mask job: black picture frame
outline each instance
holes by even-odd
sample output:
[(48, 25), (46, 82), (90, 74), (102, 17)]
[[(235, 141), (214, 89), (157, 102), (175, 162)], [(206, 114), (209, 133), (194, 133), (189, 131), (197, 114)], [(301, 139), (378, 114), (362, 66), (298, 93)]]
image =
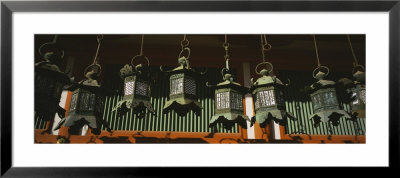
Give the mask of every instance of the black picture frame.
[[(129, 12), (133, 11), (140, 12), (145, 11), (176, 12), (193, 11), (210, 12), (217, 11), (234, 12), (238, 11), (243, 12), (264, 12), (268, 11), (275, 12), (284, 11), (307, 12), (320, 11), (343, 12), (389, 12), (389, 109), (389, 166), (392, 168), (397, 168), (399, 164), (399, 135), (400, 133), (398, 121), (399, 117), (399, 85), (400, 29), (400, 0), (395, 1), (1, 1), (1, 8), (1, 86), (1, 176), (12, 177), (120, 177), (154, 175), (158, 175), (162, 176), (178, 170), (159, 168), (155, 171), (147, 168), (65, 168), (17, 168), (12, 166), (12, 126), (11, 122), (12, 114), (12, 73), (11, 69), (12, 61), (12, 22), (13, 12)], [(198, 169), (194, 171), (200, 173)]]

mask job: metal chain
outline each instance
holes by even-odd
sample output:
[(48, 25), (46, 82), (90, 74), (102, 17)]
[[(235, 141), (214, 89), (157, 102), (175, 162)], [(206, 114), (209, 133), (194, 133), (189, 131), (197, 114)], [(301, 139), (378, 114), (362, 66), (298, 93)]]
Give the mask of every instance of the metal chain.
[(140, 51), (140, 56), (144, 55), (143, 54), (143, 50), (144, 38), (144, 34), (142, 34), (141, 46)]
[(94, 59), (93, 64), (97, 64), (97, 60), (99, 49), (100, 49), (101, 41), (102, 40), (104, 36), (102, 35), (98, 35), (97, 38), (98, 44), (96, 52)]
[(315, 35), (312, 35), (313, 37), (314, 44), (315, 48), (316, 56), (318, 64), (318, 68), (319, 67), (321, 66), (319, 58), (318, 49), (316, 41), (316, 39)]
[(265, 62), (265, 55), (264, 46), (263, 39), (263, 35), (260, 35), (261, 41), (261, 45), (262, 57), (262, 61)]
[(187, 40), (186, 34), (184, 34), (184, 39), (181, 41), (181, 45), (182, 49), (183, 49), (189, 46), (189, 40)]
[(226, 69), (229, 70), (229, 56), (228, 51), (229, 53), (229, 47), (230, 45), (227, 40), (227, 36), (225, 33), (225, 43), (224, 41), (223, 46), (225, 50), (225, 56), (224, 56), (226, 63)]
[(53, 39), (52, 43), (56, 43), (57, 39), (58, 39), (58, 35), (55, 35)]
[(350, 37), (351, 36), (347, 35), (347, 39), (350, 46), (351, 50), (354, 60), (354, 64), (353, 65), (354, 67), (358, 66), (358, 61), (354, 52), (354, 50), (352, 46), (351, 39), (350, 41)]
[(265, 33), (264, 35), (260, 35), (261, 40), (261, 44), (262, 58), (263, 62), (265, 62), (265, 51), (267, 51), (271, 50), (272, 46), (268, 43)]

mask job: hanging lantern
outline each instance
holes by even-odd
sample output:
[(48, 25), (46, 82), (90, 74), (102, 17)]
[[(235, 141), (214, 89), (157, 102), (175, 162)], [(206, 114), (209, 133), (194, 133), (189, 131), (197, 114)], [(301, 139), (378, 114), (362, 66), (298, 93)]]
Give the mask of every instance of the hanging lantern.
[(356, 115), (360, 118), (365, 118), (365, 113), (366, 97), (365, 78), (365, 71), (363, 66), (360, 65), (356, 67), (359, 67), (363, 70), (357, 70), (355, 73), (353, 69), (353, 77), (357, 80), (353, 82), (355, 83), (351, 89), (353, 94), (354, 100), (351, 102), (350, 103), (352, 110), (353, 114), (358, 114)]
[[(163, 110), (165, 114), (171, 111), (175, 111), (179, 116), (184, 116), (191, 110), (198, 115), (199, 115), (202, 108), (200, 103), (197, 100), (197, 86), (196, 81), (200, 76), (202, 74), (197, 72), (193, 69), (191, 69), (189, 64), (190, 48), (188, 47), (189, 43), (185, 34), (184, 39), (181, 43), (182, 49), (179, 55), (178, 62), (180, 66), (170, 71), (166, 71), (170, 76), (170, 86), (169, 99), (164, 106)], [(160, 70), (164, 72), (161, 65)]]
[(319, 80), (306, 89), (310, 96), (312, 103), (314, 114), (310, 115), (309, 118), (314, 120), (314, 126), (318, 126), (320, 122), (326, 122), (330, 121), (335, 127), (339, 124), (339, 120), (341, 116), (350, 117), (341, 107), (339, 103), (336, 91), (336, 82), (329, 80), (325, 80), (325, 78), (329, 73), (329, 68), (325, 66), (321, 66), (319, 60), (318, 53), (318, 49), (316, 43), (315, 36), (313, 35), (314, 42), (315, 46), (317, 59), (318, 63), (318, 67), (312, 72), (313, 78)]
[(215, 86), (208, 86), (215, 88), (215, 115), (211, 119), (210, 123), (210, 127), (214, 127), (218, 123), (222, 123), (224, 127), (229, 130), (233, 127), (236, 122), (243, 128), (247, 128), (247, 121), (251, 121), (248, 117), (244, 115), (243, 102), (243, 96), (248, 89), (240, 85), (239, 83), (233, 82), (233, 78), (229, 71), (229, 58), (228, 51), (229, 43), (227, 43), (226, 34), (225, 36), (225, 42), (223, 46), (225, 49), (225, 53), (226, 67), (222, 69), (221, 73), (224, 81), (220, 83)]
[(84, 72), (86, 79), (72, 85), (67, 88), (68, 90), (72, 91), (72, 93), (69, 110), (68, 111), (68, 116), (62, 119), (54, 130), (58, 130), (62, 126), (69, 127), (69, 133), (75, 135), (80, 133), (83, 126), (86, 125), (91, 129), (93, 134), (99, 135), (101, 131), (101, 125), (105, 126), (110, 133), (111, 131), (106, 121), (102, 120), (102, 114), (104, 105), (102, 87), (98, 84), (97, 79), (101, 73), (101, 66), (97, 62), (97, 57), (100, 45), (100, 42), (103, 38), (102, 34), (97, 37), (98, 42), (98, 46), (97, 50), (96, 55), (92, 64), (87, 67)]
[[(127, 112), (131, 110), (140, 117), (144, 117), (146, 109), (153, 113), (155, 112), (150, 101), (150, 78), (148, 70), (147, 70), (149, 66), (149, 61), (147, 57), (143, 53), (143, 43), (144, 35), (142, 35), (142, 45), (140, 54), (133, 57), (131, 61), (131, 65), (127, 64), (120, 70), (120, 75), (124, 82), (124, 95), (123, 100), (119, 101), (115, 107), (113, 107), (112, 111), (117, 111), (119, 117), (120, 117)], [(147, 66), (148, 67), (144, 68), (141, 63), (135, 66), (133, 63), (134, 60), (141, 57), (147, 61)]]
[[(284, 92), (285, 87), (289, 84), (285, 84), (275, 76), (273, 74), (272, 76), (273, 66), (271, 63), (265, 61), (265, 57), (264, 52), (271, 49), (271, 45), (267, 43), (265, 35), (264, 38), (265, 43), (262, 46), (263, 62), (258, 64), (255, 69), (256, 73), (262, 76), (257, 81), (253, 83), (253, 79), (251, 79), (251, 85), (250, 91), (252, 94), (254, 103), (255, 115), (252, 119), (253, 124), (256, 120), (260, 125), (260, 127), (265, 127), (272, 120), (278, 124), (285, 125), (287, 118), (295, 119), (295, 117), (290, 113), (286, 111), (283, 91)], [(260, 65), (265, 65), (265, 67), (260, 71), (257, 70)]]
[(350, 104), (352, 112), (351, 114), (353, 119), (354, 118), (365, 118), (365, 109), (366, 99), (365, 76), (365, 70), (364, 66), (358, 64), (358, 61), (355, 55), (350, 39), (349, 35), (347, 35), (347, 37), (351, 50), (354, 60), (354, 67), (352, 72), (354, 79), (355, 77), (355, 82), (347, 78), (343, 78), (338, 81), (339, 85), (343, 92), (344, 98), (344, 102)]
[[(57, 36), (55, 36), (54, 40), (51, 42), (43, 44), (39, 49), (39, 53), (44, 59), (44, 61), (36, 63), (35, 66), (35, 115), (42, 117), (45, 121), (49, 121), (52, 123), (56, 113), (62, 118), (65, 114), (65, 110), (61, 107), (59, 105), (60, 100), (62, 91), (64, 86), (69, 83), (70, 79), (65, 73), (60, 71), (59, 67), (57, 65), (64, 56), (64, 52), (56, 42)], [(50, 130), (51, 132), (51, 125)]]

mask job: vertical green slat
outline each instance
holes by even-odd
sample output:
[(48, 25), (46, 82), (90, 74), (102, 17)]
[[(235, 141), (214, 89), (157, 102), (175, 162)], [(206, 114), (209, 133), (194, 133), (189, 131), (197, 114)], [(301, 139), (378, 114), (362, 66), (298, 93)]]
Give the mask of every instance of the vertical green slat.
[[(115, 122), (113, 118), (113, 116), (114, 112), (111, 112), (107, 111), (111, 114), (109, 114), (110, 122), (110, 128), (113, 130), (115, 130)], [(111, 107), (115, 105), (115, 101), (117, 96), (114, 96), (110, 98), (111, 102), (110, 100), (111, 105), (108, 109), (109, 111), (110, 107)]]
[(362, 127), (363, 133), (361, 134), (366, 135), (366, 128), (365, 130), (366, 126), (366, 123), (365, 118), (362, 118), (360, 119), (362, 123)]
[[(308, 129), (308, 133), (311, 135), (313, 134), (312, 130), (314, 129), (314, 121), (312, 119), (308, 119), (308, 117), (306, 118), (304, 118), (304, 120)], [(314, 115), (313, 107), (311, 102), (307, 102), (308, 106), (306, 107), (308, 107), (310, 111), (310, 115), (309, 115), (310, 117), (313, 113)], [(322, 128), (320, 129), (323, 130), (323, 125), (321, 124), (318, 126)]]
[[(105, 122), (107, 118), (106, 115), (106, 111), (107, 113), (106, 108), (108, 108), (107, 105), (107, 97), (105, 97), (104, 100), (104, 105), (102, 117), (102, 118)], [(101, 126), (101, 130), (105, 130), (105, 128), (102, 124)]]
[(104, 108), (104, 110), (105, 110), (107, 114), (106, 118), (108, 123), (108, 128), (109, 126), (111, 130), (112, 128), (112, 123), (113, 125), (111, 118), (111, 113), (112, 115), (110, 108), (112, 107), (111, 103), (112, 105), (112, 99), (114, 99), (110, 96), (107, 97), (108, 100), (107, 104), (107, 108)]

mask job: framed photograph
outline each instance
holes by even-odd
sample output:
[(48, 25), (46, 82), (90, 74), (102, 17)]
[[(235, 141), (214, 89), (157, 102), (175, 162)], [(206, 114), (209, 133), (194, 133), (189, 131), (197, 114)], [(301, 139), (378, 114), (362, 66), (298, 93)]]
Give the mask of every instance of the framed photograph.
[[(163, 176), (172, 172), (165, 167), (342, 167), (398, 167), (398, 88), (399, 27), (400, 1), (175, 1), (1, 1), (1, 176), (61, 176), (93, 177), (100, 176), (117, 177), (154, 175)], [(147, 166), (163, 170), (149, 171)]]

